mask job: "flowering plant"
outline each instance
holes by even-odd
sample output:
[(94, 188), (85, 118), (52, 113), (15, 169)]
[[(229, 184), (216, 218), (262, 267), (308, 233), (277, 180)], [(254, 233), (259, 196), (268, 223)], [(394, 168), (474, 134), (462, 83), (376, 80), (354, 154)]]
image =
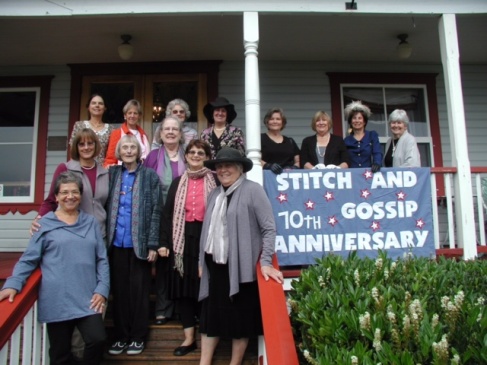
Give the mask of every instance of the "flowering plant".
[(464, 364), (487, 364), (487, 315), (485, 301), (487, 290), (487, 261), (457, 261), (441, 258), (435, 261), (424, 258), (409, 257), (394, 262), (381, 252), (377, 259), (361, 259), (354, 253), (347, 260), (335, 255), (327, 256), (302, 272), (301, 277), (295, 281), (288, 300), (291, 311), (291, 319), (303, 364), (323, 365), (328, 364), (387, 364), (404, 365), (433, 364), (437, 365)]

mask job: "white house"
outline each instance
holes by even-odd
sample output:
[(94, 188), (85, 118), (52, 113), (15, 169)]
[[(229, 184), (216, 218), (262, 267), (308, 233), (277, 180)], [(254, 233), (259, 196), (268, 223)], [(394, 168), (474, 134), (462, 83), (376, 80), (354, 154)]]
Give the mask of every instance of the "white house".
[[(334, 133), (343, 136), (346, 129), (341, 110), (348, 99), (360, 99), (373, 108), (374, 115), (368, 126), (378, 131), (383, 143), (388, 139), (387, 113), (398, 107), (408, 110), (412, 117), (411, 130), (419, 142), (424, 166), (457, 167), (454, 184), (457, 238), (460, 244), (476, 241), (470, 172), (471, 166), (487, 166), (487, 130), (484, 126), (487, 113), (487, 53), (484, 36), (487, 32), (487, 2), (483, 0), (386, 1), (288, 0), (237, 1), (227, 0), (199, 1), (115, 1), (71, 0), (57, 1), (25, 0), (0, 0), (0, 152), (0, 252), (23, 251), (29, 239), (28, 228), (49, 187), (56, 166), (67, 159), (67, 138), (75, 121), (86, 117), (86, 100), (96, 90), (104, 95), (110, 109), (107, 116), (111, 122), (119, 124), (122, 106), (129, 97), (141, 100), (144, 109), (143, 126), (150, 135), (167, 101), (179, 96), (189, 102), (195, 124), (200, 130), (207, 124), (202, 112), (203, 105), (218, 95), (225, 96), (237, 106), (238, 117), (234, 123), (245, 129), (249, 156), (257, 163), (259, 156), (259, 134), (263, 128), (261, 117), (269, 107), (278, 106), (285, 110), (288, 123), (284, 133), (300, 141), (311, 133), (310, 120), (316, 110), (330, 111), (334, 122)], [(129, 60), (122, 60), (118, 51), (123, 35), (130, 35), (134, 53)], [(475, 252), (466, 250), (466, 257), (474, 256)], [(399, 42), (409, 43), (398, 51)]]

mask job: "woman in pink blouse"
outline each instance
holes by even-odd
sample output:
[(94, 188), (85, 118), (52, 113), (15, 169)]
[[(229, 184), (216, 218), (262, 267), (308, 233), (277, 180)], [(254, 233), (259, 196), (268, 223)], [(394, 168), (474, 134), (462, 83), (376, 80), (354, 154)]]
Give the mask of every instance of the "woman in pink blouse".
[(185, 173), (173, 181), (169, 189), (167, 199), (164, 208), (162, 222), (161, 239), (162, 247), (158, 250), (160, 257), (169, 257), (171, 261), (169, 276), (169, 298), (178, 301), (185, 339), (181, 345), (174, 350), (174, 356), (183, 356), (196, 349), (195, 326), (195, 318), (198, 314), (199, 277), (198, 272), (199, 244), (207, 197), (210, 192), (216, 185), (212, 172), (203, 165), (204, 161), (209, 159), (211, 151), (208, 144), (200, 140), (192, 140), (188, 145), (185, 151), (185, 157), (188, 167)]

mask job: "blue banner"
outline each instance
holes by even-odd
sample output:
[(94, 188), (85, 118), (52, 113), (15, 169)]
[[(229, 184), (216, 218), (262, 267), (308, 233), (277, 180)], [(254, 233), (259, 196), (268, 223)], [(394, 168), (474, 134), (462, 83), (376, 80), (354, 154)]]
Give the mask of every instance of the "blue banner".
[(277, 228), (276, 250), (280, 266), (314, 264), (316, 259), (331, 253), (347, 257), (351, 251), (357, 251), (358, 257), (376, 257), (379, 250), (387, 251), (389, 257), (398, 258), (408, 255), (432, 257), (435, 253), (433, 234), (433, 225), (430, 174), (430, 168), (384, 168), (374, 174), (368, 169), (350, 169), (288, 170), (278, 175), (264, 169), (264, 187), (272, 205)]

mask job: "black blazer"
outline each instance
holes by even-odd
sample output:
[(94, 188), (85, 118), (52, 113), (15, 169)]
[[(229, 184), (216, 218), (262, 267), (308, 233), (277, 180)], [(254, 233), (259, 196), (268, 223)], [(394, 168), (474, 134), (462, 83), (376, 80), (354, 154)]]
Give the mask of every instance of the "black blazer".
[[(349, 155), (345, 144), (342, 138), (336, 135), (330, 134), (330, 139), (326, 150), (324, 163), (326, 165), (333, 164), (337, 166), (344, 162), (350, 166)], [(314, 165), (318, 164), (317, 151), (317, 139), (316, 135), (315, 135), (304, 138), (301, 148), (300, 161), (301, 169), (308, 162), (314, 166)]]

